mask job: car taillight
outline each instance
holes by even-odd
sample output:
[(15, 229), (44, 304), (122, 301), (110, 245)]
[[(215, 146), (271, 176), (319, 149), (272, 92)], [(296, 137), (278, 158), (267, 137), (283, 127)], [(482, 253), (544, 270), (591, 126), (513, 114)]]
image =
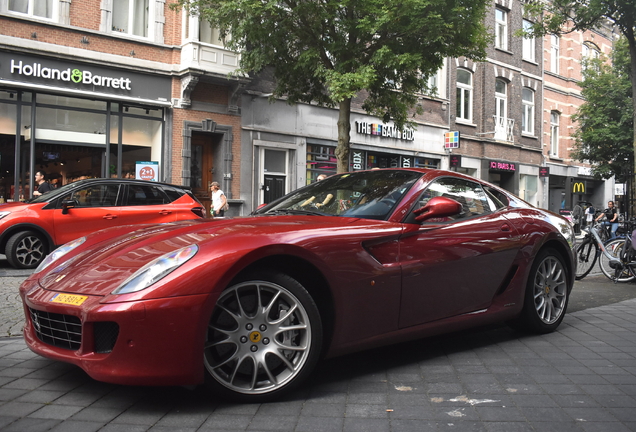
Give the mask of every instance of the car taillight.
[(196, 215), (202, 218), (206, 217), (205, 216), (205, 211), (203, 207), (195, 207), (190, 210)]

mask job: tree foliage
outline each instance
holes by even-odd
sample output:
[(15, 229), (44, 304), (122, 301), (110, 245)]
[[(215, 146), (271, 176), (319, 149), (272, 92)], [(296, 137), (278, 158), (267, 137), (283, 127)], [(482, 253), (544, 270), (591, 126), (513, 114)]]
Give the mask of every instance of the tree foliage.
[(629, 77), (629, 52), (624, 37), (616, 43), (611, 66), (602, 59), (591, 60), (584, 71), (584, 80), (581, 84), (582, 94), (586, 101), (579, 109), (573, 119), (578, 125), (575, 133), (576, 145), (573, 155), (576, 159), (589, 161), (592, 165), (595, 175), (606, 179), (615, 176), (621, 181), (625, 181), (625, 176), (629, 171), (633, 149), (633, 132), (634, 126), (631, 83)]
[(488, 37), (484, 22), (486, 0), (176, 0), (176, 5), (208, 21), (228, 39), (228, 48), (241, 53), (240, 73), (257, 73), (267, 67), (273, 67), (276, 87), (272, 97), (285, 97), (289, 103), (312, 102), (320, 105), (339, 108), (338, 133), (338, 173), (348, 169), (351, 99), (365, 89), (369, 93), (362, 108), (386, 122), (392, 120), (400, 127), (409, 123), (411, 110), (417, 109), (418, 96), (425, 92), (428, 78), (441, 67), (446, 57), (484, 58)]

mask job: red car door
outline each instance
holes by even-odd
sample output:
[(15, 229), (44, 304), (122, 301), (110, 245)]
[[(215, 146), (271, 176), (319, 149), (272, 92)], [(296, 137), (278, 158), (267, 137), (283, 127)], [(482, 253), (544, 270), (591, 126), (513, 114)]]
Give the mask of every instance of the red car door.
[(119, 215), (121, 210), (116, 205), (120, 184), (92, 184), (76, 190), (61, 198), (59, 202), (65, 201), (72, 202), (71, 207), (66, 210), (60, 208), (54, 209), (55, 244), (60, 245), (75, 239), (102, 229), (120, 225)]
[(519, 237), (513, 225), (499, 212), (493, 212), (479, 185), (451, 177), (441, 189), (451, 190), (450, 197), (462, 203), (465, 212), (452, 220), (424, 222), (421, 226), (409, 223), (400, 241), (400, 259), (402, 267), (402, 292), (399, 324), (400, 328), (421, 324), (444, 318), (487, 308), (509, 272), (520, 246)]

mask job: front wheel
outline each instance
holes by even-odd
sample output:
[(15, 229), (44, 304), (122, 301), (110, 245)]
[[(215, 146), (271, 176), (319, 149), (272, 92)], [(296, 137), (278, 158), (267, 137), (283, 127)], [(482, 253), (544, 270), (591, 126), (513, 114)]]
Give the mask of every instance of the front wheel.
[[(616, 272), (609, 264), (610, 260), (602, 253), (599, 260), (599, 265), (604, 275), (611, 280), (615, 280), (618, 282), (630, 282), (636, 278), (632, 272), (627, 267), (623, 269), (617, 277)], [(608, 253), (612, 256), (620, 260), (624, 252), (626, 241), (624, 238), (619, 238), (607, 242), (604, 246)]]
[(42, 237), (35, 232), (31, 231), (23, 231), (15, 234), (9, 238), (6, 245), (5, 254), (8, 261), (11, 266), (18, 269), (29, 269), (37, 267), (46, 256), (48, 252), (48, 248)]
[(544, 249), (537, 255), (531, 268), (525, 291), (524, 305), (520, 316), (512, 323), (514, 327), (521, 328), (539, 333), (548, 333), (556, 330), (564, 318), (569, 298), (568, 283), (568, 274), (563, 260), (560, 254), (554, 249)]
[(300, 384), (312, 371), (320, 355), (323, 339), (321, 318), (317, 307), (311, 296), (300, 283), (285, 274), (274, 272), (260, 272), (230, 287), (222, 293), (211, 316), (204, 348), (204, 363), (207, 375), (207, 382), (214, 392), (241, 402), (265, 402), (281, 396)]
[(590, 239), (587, 239), (579, 244), (576, 248), (577, 265), (575, 279), (579, 280), (588, 275), (594, 266), (596, 262), (598, 254), (598, 245)]

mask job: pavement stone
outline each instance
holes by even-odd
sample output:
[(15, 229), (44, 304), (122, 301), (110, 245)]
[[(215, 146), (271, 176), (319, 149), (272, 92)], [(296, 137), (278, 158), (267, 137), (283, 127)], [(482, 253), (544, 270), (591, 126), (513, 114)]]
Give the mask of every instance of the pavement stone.
[(307, 385), (282, 401), (268, 404), (228, 404), (207, 394), (201, 388), (169, 387), (152, 388), (119, 386), (93, 381), (80, 368), (39, 357), (28, 349), (21, 338), (24, 315), (17, 289), (28, 273), (0, 270), (0, 393), (0, 430), (5, 431), (206, 431), (381, 432), (435, 431), (524, 432), (528, 431), (591, 432), (636, 431), (636, 299), (567, 314), (558, 332), (546, 335), (531, 335), (519, 333), (505, 326), (493, 326), (355, 354), (323, 362)]

